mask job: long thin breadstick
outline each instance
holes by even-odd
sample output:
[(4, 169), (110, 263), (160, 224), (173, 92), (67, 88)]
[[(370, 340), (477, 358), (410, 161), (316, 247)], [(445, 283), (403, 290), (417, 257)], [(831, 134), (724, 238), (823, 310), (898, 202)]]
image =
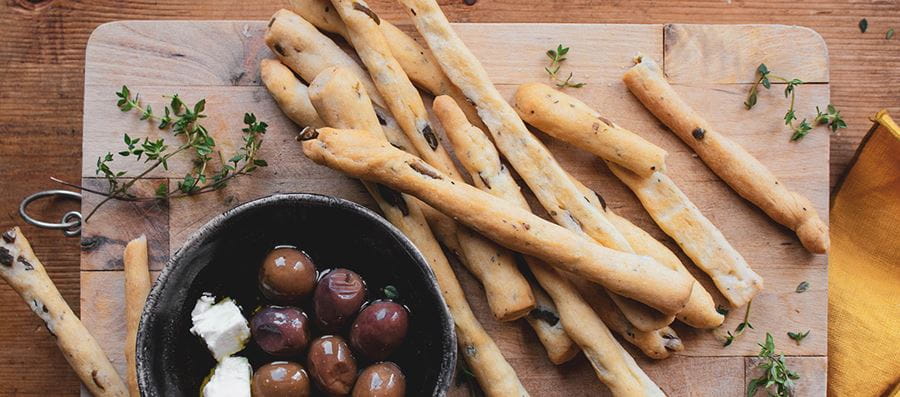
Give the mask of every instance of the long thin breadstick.
[[(471, 174), (477, 186), (482, 190), (525, 209), (530, 209), (518, 185), (510, 174), (502, 165), (499, 154), (483, 132), (461, 120), (461, 114), (450, 97), (437, 97), (434, 103), (434, 109), (446, 132), (463, 167)], [(659, 359), (668, 357), (670, 350), (679, 350), (683, 347), (674, 331), (667, 327), (660, 330), (642, 331), (634, 327), (614, 305), (606, 294), (586, 282), (573, 280), (584, 296), (596, 309), (596, 313), (609, 328), (631, 343), (639, 347), (650, 357)], [(580, 325), (566, 331), (572, 333), (582, 333), (581, 340), (597, 340), (596, 336), (603, 332)], [(546, 266), (532, 258), (525, 257), (531, 267)], [(541, 282), (554, 282), (555, 278), (546, 278)], [(566, 283), (559, 288), (573, 288)], [(603, 302), (604, 306), (597, 306), (594, 301)], [(592, 191), (584, 197), (595, 197)], [(572, 291), (567, 295), (575, 295)]]
[[(381, 21), (362, 0), (331, 0), (346, 26), (350, 41), (368, 70), (371, 77), (401, 129), (412, 143), (421, 158), (450, 177), (462, 181), (450, 155), (441, 144), (429, 122), (427, 112), (419, 92), (412, 84), (391, 52), (388, 42), (380, 26)], [(534, 298), (526, 279), (519, 273), (513, 255), (490, 241), (464, 228), (459, 228), (456, 236), (467, 266), (485, 287), (492, 310), (496, 318), (505, 321), (513, 320), (523, 316), (534, 307)]]
[(123, 254), (125, 286), (126, 333), (125, 352), (127, 368), (127, 383), (132, 396), (139, 396), (136, 372), (136, 342), (137, 330), (145, 302), (151, 286), (147, 241), (146, 237), (143, 235), (127, 244)]
[(519, 86), (515, 96), (515, 109), (523, 120), (551, 136), (566, 142), (578, 141), (580, 147), (641, 175), (648, 175), (655, 171), (665, 172), (666, 151), (635, 134), (618, 126), (604, 117), (584, 103), (573, 97), (542, 83), (527, 83)]
[[(650, 175), (656, 170), (663, 171), (661, 165), (648, 165), (665, 159), (665, 151), (645, 141), (636, 134), (616, 125), (577, 99), (540, 83), (530, 83), (520, 86), (516, 94), (516, 109), (524, 120), (559, 139), (596, 155), (642, 176)], [(626, 239), (636, 253), (650, 256), (689, 277), (693, 277), (674, 254), (642, 229), (607, 209), (597, 194), (578, 181), (573, 179), (586, 198), (603, 211), (617, 229)], [(678, 316), (682, 321), (699, 328), (715, 328), (724, 321), (724, 317), (715, 310), (715, 304), (711, 297), (700, 284), (695, 282), (693, 291), (686, 307)]]
[[(430, 257), (430, 263), (455, 321), (458, 337), (466, 359), (486, 393), (492, 396), (528, 396), (512, 368), (505, 360), (496, 345), (474, 317), (450, 265), (430, 231), (418, 205), (413, 201), (405, 199), (403, 206), (391, 205), (389, 219), (415, 243), (417, 247)], [(311, 83), (309, 98), (327, 124), (342, 127), (366, 128), (373, 132), (371, 136), (383, 145), (388, 145), (366, 92), (350, 73), (334, 67), (323, 72)], [(383, 200), (389, 202), (397, 200), (384, 197), (384, 192), (391, 192), (383, 186), (368, 182), (369, 189), (376, 197), (381, 195)]]
[(103, 397), (109, 396), (125, 397), (129, 395), (128, 389), (100, 346), (62, 297), (41, 263), (35, 255), (28, 241), (19, 228), (15, 227), (3, 233), (0, 239), (0, 275), (20, 296), (38, 317), (42, 320), (70, 365), (84, 385), (94, 396)]
[[(599, 211), (584, 200), (576, 186), (566, 178), (566, 173), (539, 139), (529, 132), (514, 110), (496, 90), (480, 63), (453, 31), (436, 2), (429, 0), (401, 0), (420, 33), (424, 37), (443, 70), (453, 83), (462, 90), (466, 97), (474, 102), (484, 123), (489, 129), (497, 146), (530, 188), (555, 222), (571, 230), (584, 233), (606, 247), (631, 253), (628, 243)], [(674, 317), (670, 315), (659, 315), (646, 307), (617, 297), (613, 297), (633, 323), (643, 329), (658, 329), (670, 323)]]
[(551, 362), (557, 365), (564, 363), (577, 356), (580, 350), (577, 344), (567, 334), (560, 320), (560, 312), (553, 301), (539, 285), (532, 285), (536, 301), (536, 307), (525, 318), (535, 332), (546, 351)]
[(665, 313), (676, 313), (682, 309), (690, 293), (692, 285), (691, 280), (649, 258), (605, 248), (561, 227), (466, 184), (457, 183), (420, 159), (395, 148), (369, 131), (324, 129), (308, 129), (301, 134), (305, 154), (314, 161), (357, 177), (381, 183), (414, 196), (510, 249), (537, 257), (563, 269), (603, 285), (614, 292), (642, 302)]
[(825, 253), (829, 245), (828, 227), (820, 218), (809, 200), (801, 195), (788, 189), (770, 170), (741, 146), (714, 128), (692, 108), (684, 102), (662, 75), (658, 65), (647, 57), (640, 57), (637, 64), (626, 72), (623, 79), (629, 90), (661, 121), (665, 124), (683, 141), (694, 150), (707, 166), (735, 190), (739, 195), (758, 206), (775, 221), (795, 231), (804, 247), (812, 253)]
[[(273, 59), (262, 59), (260, 66), (260, 72), (262, 80), (270, 92), (279, 92), (272, 96), (286, 115), (294, 122), (303, 127), (310, 125), (306, 123), (310, 120), (317, 120), (318, 116), (308, 98), (308, 87), (296, 78), (290, 69), (277, 60)], [(313, 127), (323, 126), (323, 124), (316, 122)]]
[[(448, 95), (457, 101), (471, 123), (482, 129), (483, 125), (474, 106), (469, 102), (462, 93), (447, 77), (443, 72), (429, 49), (423, 47), (411, 37), (386, 20), (380, 19), (380, 26), (393, 55), (413, 83), (435, 96), (442, 95)], [(291, 0), (291, 9), (321, 30), (340, 35), (346, 40), (350, 41), (346, 26), (329, 0)]]
[(735, 250), (715, 226), (699, 210), (668, 176), (662, 173), (656, 173), (648, 177), (642, 177), (614, 164), (607, 163), (614, 174), (633, 191), (649, 214), (665, 233), (672, 237), (699, 268), (709, 275), (719, 290), (733, 306), (738, 307), (748, 303), (763, 287), (763, 279), (751, 269), (740, 253)]

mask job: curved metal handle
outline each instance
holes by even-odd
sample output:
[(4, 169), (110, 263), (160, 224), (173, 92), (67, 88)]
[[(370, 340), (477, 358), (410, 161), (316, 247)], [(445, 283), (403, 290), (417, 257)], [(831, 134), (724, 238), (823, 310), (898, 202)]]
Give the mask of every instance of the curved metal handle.
[(39, 199), (55, 196), (59, 196), (70, 199), (81, 201), (82, 197), (81, 193), (65, 190), (48, 190), (35, 193), (27, 197), (20, 203), (19, 210), (20, 216), (28, 223), (39, 227), (51, 229), (61, 229), (66, 236), (71, 237), (80, 235), (83, 218), (79, 211), (70, 211), (63, 215), (60, 223), (52, 223), (38, 220), (30, 216), (26, 211), (29, 204)]

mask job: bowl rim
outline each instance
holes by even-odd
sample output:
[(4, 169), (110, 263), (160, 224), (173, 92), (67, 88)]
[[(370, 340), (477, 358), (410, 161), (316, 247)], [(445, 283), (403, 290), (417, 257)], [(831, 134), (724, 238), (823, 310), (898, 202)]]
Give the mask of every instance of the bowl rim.
[(410, 254), (425, 276), (430, 292), (437, 297), (439, 304), (440, 329), (450, 338), (443, 338), (441, 349), (448, 354), (442, 354), (441, 368), (446, 368), (437, 377), (435, 387), (431, 394), (435, 396), (446, 396), (453, 379), (458, 358), (457, 336), (455, 330), (455, 324), (435, 276), (427, 260), (409, 238), (379, 214), (368, 208), (350, 200), (332, 196), (314, 193), (276, 193), (240, 204), (216, 215), (192, 233), (178, 249), (170, 257), (152, 285), (141, 313), (136, 340), (135, 359), (138, 388), (142, 396), (151, 395), (150, 388), (152, 366), (145, 364), (147, 358), (143, 350), (148, 349), (146, 336), (148, 320), (156, 315), (152, 310), (156, 305), (172, 272), (178, 267), (188, 249), (207, 237), (210, 232), (235, 215), (261, 206), (284, 201), (325, 206), (334, 206), (373, 221), (379, 225), (398, 242), (405, 251)]

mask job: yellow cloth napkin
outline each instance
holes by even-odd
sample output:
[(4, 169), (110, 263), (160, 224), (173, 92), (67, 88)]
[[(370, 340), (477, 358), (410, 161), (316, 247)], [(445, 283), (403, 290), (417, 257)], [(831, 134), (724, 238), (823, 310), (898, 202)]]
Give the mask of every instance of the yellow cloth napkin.
[(845, 178), (836, 188), (831, 202), (830, 219), (832, 245), (829, 263), (829, 373), (828, 396), (889, 396), (897, 391), (893, 388), (900, 380), (900, 128), (884, 110), (875, 115), (876, 124), (865, 137)]

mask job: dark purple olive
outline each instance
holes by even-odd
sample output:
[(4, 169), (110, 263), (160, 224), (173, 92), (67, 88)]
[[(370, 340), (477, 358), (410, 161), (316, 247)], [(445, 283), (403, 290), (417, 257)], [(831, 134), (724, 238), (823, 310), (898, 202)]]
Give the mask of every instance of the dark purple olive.
[(354, 350), (369, 359), (376, 361), (386, 359), (395, 349), (401, 345), (407, 333), (408, 321), (408, 314), (406, 308), (396, 303), (389, 301), (376, 301), (364, 308), (357, 317), (350, 330), (350, 341)]
[(363, 370), (359, 377), (353, 390), (352, 397), (405, 397), (406, 386), (405, 377), (398, 366), (391, 362), (384, 362), (374, 364)]
[(280, 304), (297, 305), (310, 295), (315, 287), (316, 279), (316, 268), (310, 257), (303, 252), (293, 247), (277, 247), (265, 257), (259, 272), (259, 282), (260, 290), (267, 299)]
[(306, 314), (299, 309), (294, 307), (268, 306), (258, 311), (251, 320), (251, 329), (252, 337), (263, 350), (272, 355), (281, 357), (302, 354), (310, 340), (309, 322)]
[(329, 333), (336, 333), (349, 326), (365, 299), (366, 293), (365, 283), (359, 275), (351, 270), (339, 268), (333, 270), (322, 277), (317, 284), (313, 298), (315, 320), (318, 327), (323, 331)]
[(307, 366), (314, 384), (322, 391), (331, 396), (345, 396), (350, 394), (357, 377), (357, 365), (349, 347), (342, 337), (336, 336), (324, 336), (312, 341), (307, 357)]
[(267, 363), (255, 371), (252, 378), (251, 387), (251, 395), (254, 397), (309, 397), (311, 392), (310, 381), (309, 377), (305, 369), (298, 363), (284, 361)]

